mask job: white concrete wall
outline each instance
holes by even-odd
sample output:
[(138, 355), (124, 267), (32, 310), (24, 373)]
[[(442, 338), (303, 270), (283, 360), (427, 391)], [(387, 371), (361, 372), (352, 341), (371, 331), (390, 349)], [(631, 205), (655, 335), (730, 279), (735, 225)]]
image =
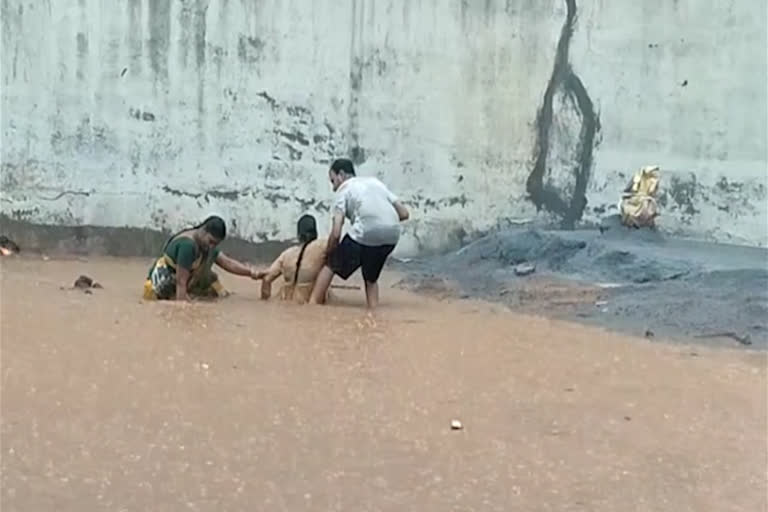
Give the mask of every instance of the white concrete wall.
[(631, 172), (643, 164), (660, 164), (663, 172), (663, 227), (702, 237), (765, 245), (768, 217), (766, 190), (767, 13), (765, 0), (720, 1), (708, 0), (431, 0), (37, 0), (2, 0), (2, 214), (32, 222), (174, 229), (215, 212), (228, 218), (235, 234), (252, 241), (292, 238), (295, 219), (305, 211), (326, 217), (331, 194), (325, 171), (333, 157), (354, 154), (361, 174), (377, 174), (414, 207), (415, 218), (402, 245), (403, 252), (444, 245), (464, 231), (483, 229), (501, 220), (532, 218), (538, 206), (570, 221), (593, 220), (612, 210)]

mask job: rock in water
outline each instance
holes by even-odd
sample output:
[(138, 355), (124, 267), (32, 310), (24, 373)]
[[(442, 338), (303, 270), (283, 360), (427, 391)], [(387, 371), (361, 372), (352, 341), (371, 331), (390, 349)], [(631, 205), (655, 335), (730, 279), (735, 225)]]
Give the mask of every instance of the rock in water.
[(85, 289), (91, 288), (93, 284), (93, 280), (89, 277), (84, 275), (80, 275), (75, 281), (73, 286), (74, 288)]
[(514, 271), (517, 276), (526, 276), (531, 274), (535, 272), (536, 268), (537, 267), (533, 264), (526, 263), (522, 263), (514, 267)]

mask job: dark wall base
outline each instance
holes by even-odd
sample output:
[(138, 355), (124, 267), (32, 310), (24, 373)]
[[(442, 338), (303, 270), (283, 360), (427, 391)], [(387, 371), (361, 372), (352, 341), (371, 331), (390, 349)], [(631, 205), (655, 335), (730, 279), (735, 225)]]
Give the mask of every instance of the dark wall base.
[[(119, 228), (92, 226), (66, 226), (35, 224), (12, 219), (4, 215), (0, 215), (0, 235), (5, 235), (17, 243), (23, 252), (38, 252), (53, 255), (93, 255), (127, 257), (156, 257), (170, 234), (154, 230), (123, 227)], [(253, 243), (241, 239), (231, 238), (222, 243), (223, 250), (236, 258), (253, 261), (271, 261), (292, 242), (275, 242)]]

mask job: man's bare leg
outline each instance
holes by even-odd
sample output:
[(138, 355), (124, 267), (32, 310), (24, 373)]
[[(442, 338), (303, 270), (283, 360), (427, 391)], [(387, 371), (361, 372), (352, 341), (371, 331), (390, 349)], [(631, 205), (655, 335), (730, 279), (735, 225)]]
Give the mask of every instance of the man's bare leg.
[(379, 289), (377, 281), (372, 283), (365, 281), (365, 289), (367, 306), (370, 311), (374, 310), (378, 306), (379, 300)]
[(332, 281), (334, 274), (332, 270), (328, 266), (324, 266), (321, 270), (317, 277), (312, 290), (309, 301), (309, 304), (320, 304), (324, 303), (326, 295)]

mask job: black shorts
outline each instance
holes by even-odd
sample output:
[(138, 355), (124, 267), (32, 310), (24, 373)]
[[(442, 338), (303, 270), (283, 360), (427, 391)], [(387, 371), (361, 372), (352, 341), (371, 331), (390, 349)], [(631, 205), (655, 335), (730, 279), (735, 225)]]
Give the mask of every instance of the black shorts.
[(344, 280), (348, 279), (358, 268), (362, 268), (363, 279), (371, 284), (377, 282), (383, 267), (389, 255), (394, 249), (396, 245), (369, 246), (361, 245), (346, 235), (328, 259), (328, 264), (332, 271)]

